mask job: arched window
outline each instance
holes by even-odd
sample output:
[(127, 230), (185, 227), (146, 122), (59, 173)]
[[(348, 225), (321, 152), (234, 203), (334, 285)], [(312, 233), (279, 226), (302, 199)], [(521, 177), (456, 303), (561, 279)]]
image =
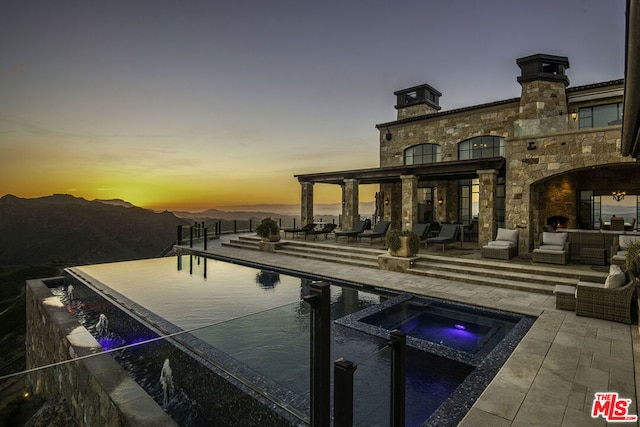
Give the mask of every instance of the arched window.
[(441, 147), (436, 144), (425, 143), (408, 148), (404, 152), (404, 161), (405, 165), (413, 165), (440, 162), (441, 160)]
[(504, 157), (504, 138), (497, 136), (479, 136), (462, 141), (458, 145), (458, 156), (459, 160), (466, 160), (483, 158), (496, 157), (500, 156)]

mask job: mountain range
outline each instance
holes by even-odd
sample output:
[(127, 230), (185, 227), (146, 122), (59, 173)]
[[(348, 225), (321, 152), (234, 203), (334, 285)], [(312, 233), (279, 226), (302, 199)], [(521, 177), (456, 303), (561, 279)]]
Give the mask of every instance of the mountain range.
[(40, 198), (26, 199), (7, 194), (0, 199), (0, 265), (37, 265), (52, 264), (75, 265), (156, 257), (175, 240), (177, 226), (190, 224), (187, 220), (180, 218), (167, 211), (159, 213), (133, 206), (128, 207), (59, 194)]

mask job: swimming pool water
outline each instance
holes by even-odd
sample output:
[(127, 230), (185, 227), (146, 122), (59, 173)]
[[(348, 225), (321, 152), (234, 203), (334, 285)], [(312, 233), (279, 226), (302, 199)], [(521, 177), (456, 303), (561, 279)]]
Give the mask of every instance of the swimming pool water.
[[(177, 330), (188, 330), (193, 337), (222, 352), (234, 361), (228, 368), (235, 369), (241, 363), (241, 372), (255, 372), (266, 379), (261, 385), (273, 383), (301, 397), (296, 402), (309, 401), (309, 307), (300, 299), (305, 295), (312, 280), (279, 273), (267, 267), (253, 268), (217, 260), (182, 256), (180, 271), (176, 257), (77, 267), (68, 270), (104, 296), (143, 315), (155, 325), (170, 324)], [(342, 357), (356, 363), (358, 367), (354, 377), (354, 408), (356, 425), (387, 425), (389, 418), (390, 353), (386, 339), (334, 322), (331, 334), (331, 360)], [(471, 364), (412, 348), (408, 352), (406, 408), (408, 425), (421, 425), (465, 380), (475, 369)], [(331, 318), (338, 320), (382, 305), (395, 295), (356, 287), (335, 284), (331, 286)], [(255, 380), (254, 375), (247, 375), (250, 382)], [(298, 410), (309, 413), (307, 407)]]

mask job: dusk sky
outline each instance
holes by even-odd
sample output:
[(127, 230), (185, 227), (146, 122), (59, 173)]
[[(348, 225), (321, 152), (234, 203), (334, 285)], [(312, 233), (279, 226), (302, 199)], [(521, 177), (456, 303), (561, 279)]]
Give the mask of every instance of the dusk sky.
[[(394, 91), (427, 82), (443, 94), (439, 102), (445, 110), (521, 96), (516, 58), (538, 53), (568, 56), (571, 87), (623, 78), (625, 0), (553, 0), (289, 1), (140, 0), (80, 1), (2, 0), (0, 19), (0, 193), (32, 198), (63, 192), (91, 200), (119, 198), (146, 208), (196, 210), (242, 204), (300, 204), (300, 187), (293, 174), (375, 167), (379, 165), (377, 124), (396, 119)], [(316, 203), (340, 203), (340, 187), (315, 185)], [(373, 201), (374, 187), (361, 188), (362, 201)]]

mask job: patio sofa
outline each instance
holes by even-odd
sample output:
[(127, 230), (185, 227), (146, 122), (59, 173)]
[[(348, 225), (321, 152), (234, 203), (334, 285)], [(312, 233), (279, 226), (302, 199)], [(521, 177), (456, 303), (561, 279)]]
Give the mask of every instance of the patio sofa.
[(605, 284), (579, 281), (576, 290), (576, 315), (581, 316), (585, 316), (629, 324), (631, 324), (632, 303), (635, 292), (636, 292), (637, 280), (631, 272), (623, 272), (618, 265), (612, 265)]
[(565, 232), (542, 232), (539, 239), (536, 243), (535, 248), (532, 253), (532, 262), (559, 264), (568, 264), (570, 253), (570, 234)]
[(496, 239), (487, 243), (487, 245), (482, 246), (481, 255), (485, 258), (490, 258), (508, 260), (518, 255), (519, 235), (519, 231), (502, 228), (498, 228)]

